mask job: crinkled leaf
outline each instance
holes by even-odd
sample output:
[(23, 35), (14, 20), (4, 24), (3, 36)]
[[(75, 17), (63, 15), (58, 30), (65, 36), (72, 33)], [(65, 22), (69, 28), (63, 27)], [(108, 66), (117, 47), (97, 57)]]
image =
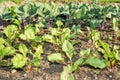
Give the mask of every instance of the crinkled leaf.
[(26, 40), (26, 35), (22, 34), (20, 34), (20, 38), (24, 40)]
[(60, 36), (60, 33), (58, 29), (56, 28), (51, 28), (51, 31), (52, 35), (58, 36), (59, 34)]
[(100, 60), (100, 59), (93, 56), (89, 57), (85, 62), (85, 64), (87, 64), (96, 68), (98, 68), (102, 69), (106, 67), (106, 65), (103, 60)]
[(0, 56), (2, 56), (11, 55), (15, 53), (15, 49), (12, 47), (6, 47), (2, 45), (1, 44), (0, 51)]
[(28, 39), (33, 40), (35, 37), (35, 33), (33, 28), (27, 28), (24, 33), (25, 34), (21, 34), (20, 37), (21, 39), (26, 40), (30, 40)]
[(16, 54), (13, 58), (12, 61), (14, 69), (15, 68), (22, 68), (24, 65), (25, 67), (25, 65), (27, 62), (26, 56), (25, 58), (24, 56), (20, 54)]
[(33, 55), (34, 58), (38, 57), (36, 58), (41, 59), (41, 55), (43, 52), (43, 50), (42, 45), (38, 45), (36, 49), (36, 51)]
[(54, 53), (52, 54), (51, 54), (47, 56), (48, 60), (52, 62), (59, 61), (64, 61), (64, 59), (60, 53)]
[(16, 36), (16, 31), (18, 30), (17, 26), (13, 25), (8, 25), (4, 30), (5, 35), (10, 39), (14, 39)]
[(11, 47), (5, 47), (5, 51), (6, 55), (11, 55), (15, 53), (15, 48)]
[(28, 51), (28, 50), (25, 44), (21, 43), (19, 46), (19, 50), (25, 57), (26, 55)]
[(51, 43), (55, 43), (55, 39), (54, 36), (46, 34), (45, 33), (42, 37), (43, 41), (50, 42)]

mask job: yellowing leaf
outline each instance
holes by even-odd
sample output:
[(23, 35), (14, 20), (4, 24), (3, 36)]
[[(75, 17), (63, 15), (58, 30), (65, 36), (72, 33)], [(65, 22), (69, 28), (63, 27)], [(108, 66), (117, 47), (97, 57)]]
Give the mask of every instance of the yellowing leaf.
[(19, 50), (25, 57), (28, 51), (27, 47), (26, 46), (26, 45), (21, 43), (19, 46)]
[(21, 67), (25, 66), (26, 62), (27, 64), (27, 60), (23, 55), (19, 54), (17, 54), (13, 57), (12, 61), (14, 69), (15, 68), (23, 68)]

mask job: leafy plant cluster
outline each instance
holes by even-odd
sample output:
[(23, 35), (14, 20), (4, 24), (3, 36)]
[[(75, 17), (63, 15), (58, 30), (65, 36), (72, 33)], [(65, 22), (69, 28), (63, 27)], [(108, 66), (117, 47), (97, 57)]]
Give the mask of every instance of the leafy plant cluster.
[[(47, 59), (52, 63), (59, 63), (64, 65), (63, 67), (63, 71), (61, 74), (61, 80), (74, 80), (74, 73), (79, 67), (80, 66), (88, 65), (93, 67), (96, 68), (102, 69), (107, 68), (113, 68), (120, 60), (120, 47), (113, 44), (110, 45), (101, 38), (101, 35), (99, 31), (94, 29), (99, 28), (101, 30), (105, 29), (105, 25), (108, 21), (108, 20), (112, 21), (112, 29), (114, 32), (114, 36), (113, 40), (117, 41), (120, 35), (119, 36), (120, 30), (119, 32), (120, 12), (120, 7), (116, 5), (117, 6), (107, 5), (109, 6), (105, 6), (97, 5), (96, 3), (89, 5), (91, 4), (84, 4), (76, 3), (78, 4), (69, 3), (62, 6), (57, 6), (53, 3), (48, 4), (44, 3), (27, 3), (21, 6), (14, 6), (10, 8), (5, 8), (1, 10), (0, 15), (0, 61), (1, 65), (0, 66), (9, 66), (12, 68), (22, 68), (27, 66), (28, 68), (33, 67), (40, 67), (40, 62), (42, 59), (42, 54), (45, 54), (45, 51), (43, 50), (43, 46), (46, 42), (51, 44), (56, 45), (59, 47), (59, 51), (51, 53), (52, 54), (47, 55)], [(88, 38), (88, 42), (92, 48), (81, 49), (80, 52), (76, 52), (74, 45), (78, 44), (81, 41), (77, 39), (76, 35), (84, 35), (84, 31), (81, 30), (81, 28), (87, 28), (88, 33), (87, 38)], [(43, 33), (41, 32), (45, 30), (47, 30), (48, 31)], [(73, 60), (76, 55), (77, 59)], [(110, 42), (111, 38), (109, 38)]]

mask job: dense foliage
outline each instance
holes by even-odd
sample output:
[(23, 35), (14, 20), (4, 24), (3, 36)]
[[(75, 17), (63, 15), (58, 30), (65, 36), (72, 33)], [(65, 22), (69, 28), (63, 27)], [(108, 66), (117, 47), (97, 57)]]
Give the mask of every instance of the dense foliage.
[[(14, 6), (10, 8), (7, 8), (1, 9), (0, 14), (0, 66), (9, 66), (12, 68), (22, 68), (26, 66), (36, 67), (40, 67), (40, 62), (42, 59), (42, 54), (45, 54), (43, 47), (44, 43), (51, 43), (51, 44), (59, 46), (59, 52), (55, 52), (48, 55), (47, 58), (51, 63), (59, 63), (64, 65), (64, 69), (62, 73), (61, 74), (61, 80), (74, 80), (74, 77), (72, 73), (78, 69), (80, 65), (88, 65), (93, 67), (102, 69), (107, 68), (111, 68), (118, 63), (119, 63), (120, 59), (120, 46), (115, 45), (113, 44), (109, 44), (102, 39), (99, 30), (95, 30), (97, 29), (104, 30), (105, 26), (106, 23), (112, 21), (112, 30), (114, 30), (114, 35), (115, 35), (114, 39), (111, 35), (108, 40), (118, 40), (120, 31), (119, 32), (120, 14), (120, 6), (115, 5), (111, 5), (103, 6), (95, 4), (84, 4), (76, 3), (78, 4), (69, 3), (65, 4), (62, 6), (57, 6), (53, 3), (48, 4), (44, 3), (25, 3), (24, 5), (20, 6)], [(74, 45), (80, 42), (80, 40), (76, 39), (76, 36), (80, 34), (84, 34), (84, 32), (80, 29), (83, 28), (87, 29), (88, 33), (88, 41), (93, 47), (94, 48), (81, 49), (79, 53), (75, 50)], [(76, 56), (76, 55), (80, 56), (75, 60), (77, 61), (73, 61), (73, 57)], [(41, 33), (43, 29), (48, 31), (47, 32)]]

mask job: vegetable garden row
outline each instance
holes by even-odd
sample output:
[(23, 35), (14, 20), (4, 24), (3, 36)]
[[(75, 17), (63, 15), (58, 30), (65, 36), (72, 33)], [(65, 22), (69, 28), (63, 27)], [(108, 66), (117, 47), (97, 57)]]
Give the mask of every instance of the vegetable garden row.
[[(42, 65), (40, 63), (43, 59), (43, 55), (45, 55), (46, 56), (48, 61), (52, 64), (62, 64), (63, 66), (63, 72), (62, 70), (60, 79), (63, 80), (74, 80), (74, 72), (80, 69), (80, 66), (89, 66), (100, 69), (105, 69), (105, 68), (109, 69), (113, 68), (117, 65), (120, 65), (120, 6), (114, 5), (97, 5), (96, 3), (90, 4), (83, 4), (79, 3), (75, 4), (71, 3), (70, 2), (61, 6), (58, 6), (53, 3), (40, 3), (36, 2), (38, 3), (25, 3), (24, 5), (18, 6), (14, 6), (9, 8), (5, 7), (6, 8), (1, 9), (0, 14), (0, 66), (8, 67), (13, 68), (22, 68), (27, 67), (27, 72), (28, 72), (33, 68), (38, 68)], [(45, 48), (49, 45), (53, 46), (49, 48)], [(51, 53), (47, 53), (47, 50), (51, 50)]]

